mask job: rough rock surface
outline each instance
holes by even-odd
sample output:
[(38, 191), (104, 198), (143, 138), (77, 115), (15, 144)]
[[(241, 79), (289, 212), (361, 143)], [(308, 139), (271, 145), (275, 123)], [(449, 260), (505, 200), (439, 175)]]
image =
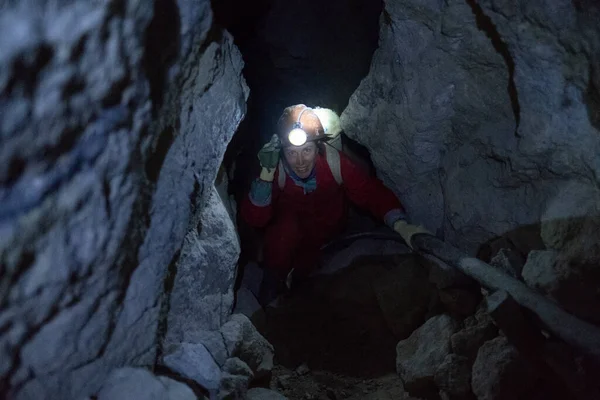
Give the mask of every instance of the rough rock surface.
[(202, 344), (182, 343), (175, 350), (163, 356), (163, 364), (177, 374), (194, 381), (203, 387), (209, 390), (216, 390), (220, 387), (221, 375), (221, 370), (206, 347)]
[(234, 357), (227, 360), (223, 367), (223, 372), (220, 385), (219, 398), (224, 400), (237, 399), (245, 399), (249, 384), (253, 378), (254, 374), (248, 365), (238, 358)]
[(175, 275), (170, 295), (167, 322), (167, 336), (165, 340), (167, 343), (181, 341), (185, 332), (207, 329), (217, 330), (226, 321), (233, 307), (233, 287), (239, 251), (238, 238), (232, 221), (217, 191), (213, 190), (203, 204), (197, 204), (201, 212), (189, 221), (193, 228), (186, 235), (177, 264), (171, 273)]
[(451, 341), (452, 351), (458, 355), (464, 356), (473, 361), (477, 355), (479, 348), (487, 341), (492, 339), (497, 336), (498, 330), (496, 326), (490, 321), (486, 321), (475, 325), (466, 327), (451, 336)]
[(274, 348), (256, 329), (249, 319), (245, 316), (241, 314), (233, 314), (228, 321), (222, 326), (220, 331), (222, 334), (230, 357), (237, 357), (248, 365), (254, 373), (256, 378), (259, 379), (269, 375), (273, 366)]
[(521, 256), (516, 252), (510, 249), (502, 248), (493, 256), (490, 262), (490, 265), (494, 266), (509, 275), (518, 279), (520, 278), (523, 270), (524, 262)]
[(434, 388), (433, 381), (436, 371), (450, 352), (450, 338), (459, 325), (448, 315), (439, 315), (429, 319), (408, 338), (399, 342), (396, 348), (396, 363), (397, 371), (410, 394), (427, 396), (430, 391)]
[(523, 278), (530, 285), (549, 295), (572, 313), (600, 324), (600, 293), (597, 288), (600, 277), (600, 207), (600, 190), (588, 183), (578, 182), (570, 182), (562, 186), (557, 194), (548, 205), (542, 217), (541, 234), (545, 244), (551, 250), (531, 252), (523, 269)]
[(534, 376), (514, 347), (510, 345), (505, 337), (498, 337), (487, 342), (480, 348), (472, 370), (472, 389), (478, 400), (501, 400), (533, 398), (528, 395), (541, 391), (541, 387), (536, 387)]
[(597, 6), (588, 1), (580, 2), (544, 0), (535, 2), (467, 1), (462, 0), (438, 1), (403, 0), (387, 1), (381, 18), (380, 45), (374, 56), (369, 75), (363, 80), (341, 117), (346, 134), (368, 147), (381, 178), (402, 198), (411, 219), (424, 224), (434, 233), (441, 227), (446, 241), (474, 254), (480, 244), (528, 224), (539, 224), (545, 203), (557, 192), (557, 187), (571, 179), (586, 180), (598, 186), (600, 140), (598, 110), (600, 73), (597, 66), (600, 47)]
[[(90, 2), (68, 1), (0, 2), (0, 106), (2, 110), (0, 157), (0, 257), (2, 268), (0, 310), (0, 391), (12, 399), (81, 398), (98, 390), (111, 369), (127, 365), (152, 365), (155, 359), (164, 280), (169, 265), (175, 265), (192, 218), (199, 215), (213, 191), (213, 183), (226, 146), (243, 116), (248, 91), (241, 77), (242, 61), (229, 34), (213, 28), (209, 1), (168, 0), (155, 2), (155, 9), (146, 1)], [(219, 312), (203, 316), (207, 326), (216, 326), (231, 304), (231, 255), (236, 243), (227, 243), (219, 254), (227, 254), (224, 275), (212, 293), (204, 292), (205, 304), (219, 304)], [(231, 239), (230, 226), (222, 237)]]
[(99, 392), (97, 396), (97, 400), (129, 400), (134, 399), (157, 400), (197, 400), (198, 398), (190, 388), (184, 384), (165, 377), (156, 377), (150, 372), (144, 369), (127, 367), (113, 371), (109, 376)]
[(471, 364), (467, 358), (453, 354), (449, 354), (435, 372), (434, 379), (436, 386), (440, 389), (451, 395), (451, 398), (467, 398), (471, 392), (471, 388), (470, 384), (471, 378)]

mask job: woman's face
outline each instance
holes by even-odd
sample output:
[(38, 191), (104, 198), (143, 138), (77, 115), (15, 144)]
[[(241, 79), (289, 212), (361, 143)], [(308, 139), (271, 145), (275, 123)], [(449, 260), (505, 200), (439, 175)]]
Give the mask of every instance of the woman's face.
[(315, 142), (308, 142), (301, 146), (290, 146), (283, 149), (284, 156), (288, 164), (297, 176), (303, 179), (307, 178), (311, 173), (315, 165), (318, 152), (318, 149)]

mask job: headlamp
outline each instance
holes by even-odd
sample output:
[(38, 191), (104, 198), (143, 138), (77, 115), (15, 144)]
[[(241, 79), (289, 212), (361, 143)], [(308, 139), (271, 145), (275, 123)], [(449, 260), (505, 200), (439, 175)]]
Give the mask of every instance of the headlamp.
[(294, 123), (294, 128), (290, 131), (288, 135), (288, 139), (291, 144), (295, 146), (301, 146), (306, 143), (308, 135), (307, 134), (302, 128), (301, 124), (296, 123), (295, 125)]
[(291, 131), (288, 134), (288, 139), (291, 144), (295, 146), (300, 146), (304, 145), (307, 141), (308, 135), (304, 129), (302, 124), (300, 121), (302, 115), (306, 110), (310, 110), (310, 108), (306, 107), (300, 113), (297, 120), (294, 124)]

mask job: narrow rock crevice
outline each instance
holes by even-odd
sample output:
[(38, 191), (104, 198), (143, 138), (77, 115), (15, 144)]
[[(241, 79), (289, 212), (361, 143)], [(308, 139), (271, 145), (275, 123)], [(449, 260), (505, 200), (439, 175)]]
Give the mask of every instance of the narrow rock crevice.
[(179, 55), (180, 41), (180, 26), (181, 24), (179, 6), (175, 0), (158, 0), (154, 2), (154, 18), (148, 26), (145, 39), (144, 68), (150, 84), (150, 94), (153, 104), (153, 111), (155, 115), (162, 106), (165, 94), (168, 70), (176, 61)]
[(158, 345), (155, 364), (160, 364), (160, 358), (162, 357), (164, 350), (162, 346), (168, 329), (168, 317), (170, 306), (170, 299), (177, 273), (177, 266), (181, 253), (179, 250), (174, 255), (167, 269), (163, 285), (164, 289), (161, 302), (157, 332), (157, 345)]
[(519, 136), (518, 131), (520, 123), (521, 114), (517, 88), (514, 80), (515, 64), (512, 56), (507, 45), (503, 40), (492, 20), (485, 13), (476, 0), (465, 0), (470, 7), (476, 18), (477, 26), (479, 30), (483, 31), (490, 40), (494, 48), (503, 58), (509, 73), (507, 88), (511, 103), (516, 124), (515, 129), (515, 136)]

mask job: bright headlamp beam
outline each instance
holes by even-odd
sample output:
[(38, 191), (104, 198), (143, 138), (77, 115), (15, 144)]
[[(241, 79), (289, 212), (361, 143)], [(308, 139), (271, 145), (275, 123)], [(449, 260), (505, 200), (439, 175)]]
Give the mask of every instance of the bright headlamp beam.
[(299, 128), (295, 128), (290, 131), (290, 132), (288, 136), (289, 141), (292, 145), (296, 146), (300, 146), (306, 143), (307, 139), (307, 135), (305, 131), (303, 129)]

